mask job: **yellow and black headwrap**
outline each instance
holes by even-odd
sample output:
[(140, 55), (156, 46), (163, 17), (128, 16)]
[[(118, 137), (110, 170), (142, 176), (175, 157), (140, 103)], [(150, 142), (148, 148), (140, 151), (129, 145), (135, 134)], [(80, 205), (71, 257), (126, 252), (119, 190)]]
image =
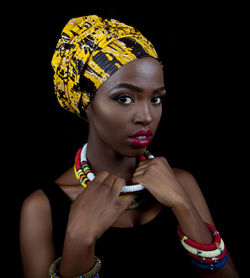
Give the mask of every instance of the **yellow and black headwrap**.
[(96, 91), (106, 79), (114, 73), (121, 67), (131, 61), (148, 56), (158, 58), (157, 54), (152, 44), (139, 32), (132, 27), (113, 19), (110, 20), (101, 18), (95, 15), (72, 18), (66, 25), (62, 32), (52, 59), (52, 64), (54, 71), (54, 82), (56, 95), (61, 106), (65, 109), (80, 115), (81, 111), (85, 109), (94, 96)]

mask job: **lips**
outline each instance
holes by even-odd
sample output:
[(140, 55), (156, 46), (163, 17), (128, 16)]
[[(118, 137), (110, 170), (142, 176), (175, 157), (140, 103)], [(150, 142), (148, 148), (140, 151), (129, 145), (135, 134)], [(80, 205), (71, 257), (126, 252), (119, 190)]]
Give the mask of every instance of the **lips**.
[(140, 147), (145, 147), (149, 145), (152, 139), (152, 132), (149, 130), (142, 130), (129, 137), (129, 140), (133, 146)]

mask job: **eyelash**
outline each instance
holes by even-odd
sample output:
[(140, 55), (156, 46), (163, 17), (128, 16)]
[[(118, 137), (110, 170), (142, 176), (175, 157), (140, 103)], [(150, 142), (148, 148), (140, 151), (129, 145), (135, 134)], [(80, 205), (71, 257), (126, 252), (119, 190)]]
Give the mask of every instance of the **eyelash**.
[[(123, 96), (119, 96), (112, 98), (112, 99), (123, 105), (128, 105), (132, 103), (126, 103), (121, 101), (122, 98), (129, 98), (133, 101), (131, 102), (134, 102), (133, 98), (131, 96), (125, 95), (121, 95)], [(154, 97), (150, 100), (153, 101), (151, 100), (158, 98), (156, 99), (160, 99), (160, 103), (153, 103), (153, 105), (158, 105), (162, 104), (163, 100), (164, 97), (162, 96), (158, 96)]]

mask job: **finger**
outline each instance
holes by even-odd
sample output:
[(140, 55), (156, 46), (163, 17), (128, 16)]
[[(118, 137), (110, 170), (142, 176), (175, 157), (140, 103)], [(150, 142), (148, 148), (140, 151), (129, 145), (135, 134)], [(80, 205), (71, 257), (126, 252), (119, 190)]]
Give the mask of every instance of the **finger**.
[(141, 165), (143, 166), (139, 166), (135, 171), (136, 172), (143, 170), (144, 172), (147, 167), (148, 169), (148, 165)]
[(108, 177), (109, 173), (110, 172), (105, 171), (101, 171), (97, 173), (94, 180), (97, 181), (101, 183)]
[(142, 184), (141, 177), (141, 175), (137, 175), (139, 176), (133, 176), (132, 181), (134, 184)]
[(145, 186), (144, 184), (145, 178), (146, 180), (145, 176), (145, 172), (146, 171), (142, 170), (140, 171), (139, 171), (135, 173), (134, 174), (132, 178), (132, 182), (135, 184), (141, 184)]
[(138, 169), (134, 172), (133, 177), (135, 177), (141, 175), (143, 175), (145, 173), (145, 169)]
[(147, 168), (152, 162), (153, 161), (143, 161), (141, 162), (140, 162), (137, 168), (136, 169), (136, 170), (143, 169)]
[(124, 179), (120, 177), (117, 177), (117, 178), (114, 183), (112, 189), (113, 190), (115, 194), (119, 195), (124, 185), (125, 187), (126, 183)]
[(139, 162), (138, 168), (143, 166), (147, 166), (148, 164), (152, 163), (153, 159), (149, 159), (151, 160), (146, 160)]
[(113, 185), (118, 177), (117, 176), (113, 174), (110, 174), (104, 179), (103, 184), (107, 186), (111, 189), (112, 189)]

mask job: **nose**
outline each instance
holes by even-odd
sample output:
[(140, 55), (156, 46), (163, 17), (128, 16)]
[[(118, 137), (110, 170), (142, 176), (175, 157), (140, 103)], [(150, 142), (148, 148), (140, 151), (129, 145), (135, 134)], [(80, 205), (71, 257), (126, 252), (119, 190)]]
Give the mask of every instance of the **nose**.
[(134, 114), (133, 121), (133, 123), (138, 124), (140, 124), (144, 126), (148, 126), (153, 120), (153, 117), (151, 108), (149, 104), (147, 103), (141, 103), (143, 104), (139, 105), (135, 108), (136, 110)]

